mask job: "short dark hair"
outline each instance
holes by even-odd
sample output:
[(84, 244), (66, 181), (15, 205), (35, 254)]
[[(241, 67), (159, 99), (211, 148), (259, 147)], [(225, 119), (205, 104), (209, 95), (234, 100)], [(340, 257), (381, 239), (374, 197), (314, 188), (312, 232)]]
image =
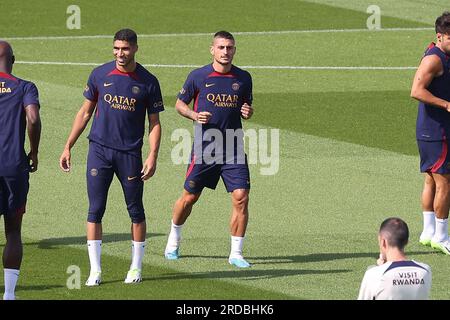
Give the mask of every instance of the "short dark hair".
[(387, 241), (389, 246), (396, 247), (402, 251), (407, 244), (409, 237), (409, 230), (406, 222), (399, 218), (393, 217), (387, 219), (383, 221), (380, 227), (379, 233), (385, 237)]
[(114, 41), (118, 40), (125, 41), (130, 42), (128, 43), (137, 45), (137, 36), (136, 32), (130, 29), (122, 29), (118, 31), (117, 31), (114, 37)]
[(213, 38), (222, 38), (230, 40), (235, 40), (233, 36), (230, 32), (225, 31), (221, 30), (223, 31), (219, 31), (215, 33)]
[(449, 11), (445, 11), (442, 15), (437, 18), (435, 24), (435, 29), (436, 33), (449, 34), (450, 34), (450, 13)]

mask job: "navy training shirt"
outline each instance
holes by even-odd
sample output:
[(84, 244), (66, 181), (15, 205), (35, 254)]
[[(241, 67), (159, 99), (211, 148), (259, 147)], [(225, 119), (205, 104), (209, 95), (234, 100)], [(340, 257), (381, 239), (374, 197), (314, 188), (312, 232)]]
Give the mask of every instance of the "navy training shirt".
[(230, 71), (224, 74), (216, 72), (213, 68), (212, 63), (203, 67), (193, 70), (189, 75), (177, 98), (188, 104), (194, 99), (194, 111), (199, 112), (206, 111), (210, 112), (212, 116), (208, 124), (203, 125), (203, 129), (214, 128), (223, 132), (227, 129), (237, 129), (242, 128), (240, 107), (245, 103), (252, 105), (252, 80), (249, 73), (233, 65)]
[(38, 90), (34, 83), (20, 79), (12, 75), (0, 72), (0, 176), (13, 176), (21, 172), (29, 169), (29, 163), (24, 148), (26, 125), (25, 107), (33, 104), (39, 106)]
[(159, 83), (156, 77), (149, 72), (141, 65), (137, 63), (135, 71), (126, 73), (119, 71), (116, 67), (116, 62), (112, 61), (96, 68), (91, 73), (84, 92), (86, 98), (97, 103), (91, 130), (88, 139), (110, 148), (125, 151), (140, 151), (143, 144), (146, 114), (158, 113), (164, 110), (162, 96)]
[[(216, 144), (216, 148), (215, 152), (219, 154), (227, 150), (227, 144), (232, 142), (234, 146), (233, 150), (242, 147), (243, 141), (242, 136), (233, 137), (234, 141), (227, 141), (227, 130), (233, 130), (242, 129), (241, 114), (241, 108), (244, 103), (252, 105), (252, 78), (248, 72), (233, 65), (228, 73), (222, 73), (216, 72), (211, 64), (193, 70), (189, 75), (178, 95), (178, 98), (188, 105), (193, 100), (193, 111), (200, 112), (206, 111), (211, 113), (212, 115), (208, 123), (201, 125), (196, 123), (194, 134), (194, 149), (196, 145), (204, 149), (212, 143)], [(220, 132), (223, 138), (223, 145), (214, 139), (204, 138), (211, 135), (209, 129), (213, 129)], [(233, 151), (229, 156), (233, 156), (237, 153)], [(195, 153), (200, 152), (197, 149)]]
[[(429, 105), (419, 101), (418, 113), (416, 125), (416, 136), (417, 140), (434, 141), (441, 141), (450, 138), (450, 113), (444, 109), (433, 105)], [(435, 55), (440, 58), (443, 68), (443, 74), (440, 76), (433, 79), (427, 89), (435, 96), (445, 100), (450, 101), (450, 58), (432, 42), (428, 47), (423, 56)]]

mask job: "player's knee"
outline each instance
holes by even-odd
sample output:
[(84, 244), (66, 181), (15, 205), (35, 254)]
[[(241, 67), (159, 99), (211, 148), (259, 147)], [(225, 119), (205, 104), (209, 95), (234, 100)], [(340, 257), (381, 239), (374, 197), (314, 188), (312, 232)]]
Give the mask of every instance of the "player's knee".
[(10, 229), (5, 232), (5, 234), (6, 240), (9, 242), (20, 242), (21, 240), (21, 230), (19, 229)]
[(102, 222), (102, 218), (104, 213), (104, 209), (103, 211), (91, 212), (88, 213), (88, 216), (87, 221), (91, 223), (100, 223)]
[(143, 211), (139, 211), (141, 212), (129, 212), (130, 220), (131, 218), (132, 223), (138, 224), (144, 222), (146, 218), (145, 217), (145, 212)]
[(22, 222), (22, 213), (17, 213), (13, 214), (9, 214), (4, 217), (5, 221), (5, 233), (7, 234), (11, 233), (12, 234), (16, 234), (18, 233), (20, 235), (21, 226)]
[(195, 204), (198, 200), (200, 196), (200, 194), (186, 193), (182, 196), (182, 199), (181, 199), (185, 207), (187, 206), (191, 206)]
[(233, 204), (234, 206), (239, 208), (243, 208), (247, 206), (249, 201), (249, 195), (247, 191), (241, 190), (235, 190), (232, 197), (233, 199)]
[(106, 201), (100, 201), (96, 199), (94, 200), (90, 199), (87, 221), (91, 223), (101, 223), (104, 214), (106, 209)]
[(448, 182), (446, 181), (440, 181), (440, 182), (436, 184), (436, 192), (441, 193), (441, 192), (448, 193), (450, 189), (450, 186)]

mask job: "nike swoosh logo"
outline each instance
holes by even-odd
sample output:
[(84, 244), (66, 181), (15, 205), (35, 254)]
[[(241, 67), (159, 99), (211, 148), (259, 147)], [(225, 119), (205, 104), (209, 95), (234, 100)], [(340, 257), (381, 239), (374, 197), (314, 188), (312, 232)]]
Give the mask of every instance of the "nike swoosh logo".
[(137, 178), (137, 176), (132, 176), (134, 177), (127, 177), (128, 181), (129, 181), (133, 180)]
[(212, 84), (205, 84), (205, 88), (206, 86), (207, 88), (215, 85), (215, 83), (210, 83)]
[(112, 85), (114, 83), (104, 83), (104, 87), (108, 87)]

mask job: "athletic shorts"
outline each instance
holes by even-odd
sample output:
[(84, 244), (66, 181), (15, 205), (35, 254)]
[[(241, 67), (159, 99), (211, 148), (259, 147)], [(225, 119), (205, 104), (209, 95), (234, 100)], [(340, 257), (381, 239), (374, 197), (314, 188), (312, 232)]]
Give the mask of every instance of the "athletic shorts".
[(247, 161), (243, 164), (234, 164), (236, 163), (229, 164), (225, 163), (221, 164), (215, 164), (195, 163), (195, 157), (193, 157), (187, 171), (184, 186), (185, 190), (194, 194), (202, 192), (203, 188), (215, 189), (220, 177), (221, 177), (228, 192), (232, 192), (237, 189), (250, 189), (250, 175)]
[(27, 200), (27, 196), (29, 189), (29, 172), (26, 170), (14, 176), (4, 176), (0, 177), (0, 215), (5, 214), (21, 214), (25, 213), (25, 209)]
[(106, 206), (108, 193), (114, 174), (117, 176), (121, 184), (128, 212), (132, 222), (139, 223), (145, 220), (145, 216), (142, 198), (143, 196), (143, 181), (141, 180), (142, 158), (140, 152), (127, 152), (109, 148), (91, 141), (89, 145), (89, 149), (87, 163), (87, 187), (89, 202), (88, 222), (100, 223), (104, 214)]
[(435, 173), (442, 174), (450, 174), (450, 162), (449, 145), (448, 140), (436, 141), (429, 141), (417, 140), (418, 145), (420, 157), (420, 168), (421, 172)]

